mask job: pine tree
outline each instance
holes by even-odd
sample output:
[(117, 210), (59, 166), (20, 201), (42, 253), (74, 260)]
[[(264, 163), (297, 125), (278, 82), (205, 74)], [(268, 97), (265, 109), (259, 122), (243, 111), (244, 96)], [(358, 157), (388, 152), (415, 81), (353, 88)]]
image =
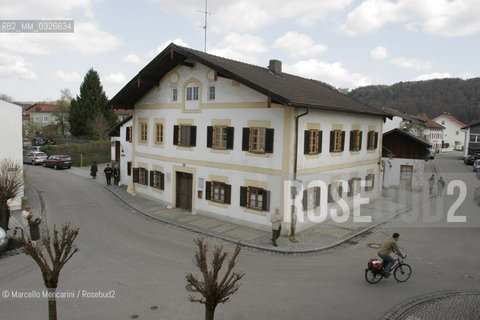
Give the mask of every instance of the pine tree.
[(105, 93), (103, 90), (98, 73), (92, 68), (86, 74), (80, 88), (80, 96), (77, 95), (76, 98), (72, 99), (70, 107), (70, 131), (73, 136), (91, 137), (92, 136), (90, 128), (92, 122), (100, 113), (104, 117), (109, 128), (113, 128), (117, 122), (117, 118), (112, 109), (106, 109), (106, 105), (108, 101)]

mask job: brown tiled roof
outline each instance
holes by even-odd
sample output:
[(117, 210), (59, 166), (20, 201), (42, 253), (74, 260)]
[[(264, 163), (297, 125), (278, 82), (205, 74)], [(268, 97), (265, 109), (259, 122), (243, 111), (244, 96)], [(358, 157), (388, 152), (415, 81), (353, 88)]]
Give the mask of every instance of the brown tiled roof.
[(396, 109), (386, 108), (386, 107), (382, 109), (387, 113), (392, 116), (397, 116), (410, 121), (414, 123), (419, 124), (425, 125), (426, 121), (425, 119), (417, 117), (397, 110)]
[(388, 116), (383, 110), (363, 103), (339, 92), (319, 81), (303, 78), (285, 73), (275, 74), (266, 68), (224, 58), (188, 48), (179, 46), (172, 43), (145, 67), (116, 94), (108, 104), (108, 106), (114, 108), (118, 107), (132, 109), (135, 103), (141, 99), (150, 89), (157, 85), (162, 78), (172, 69), (180, 64), (185, 64), (187, 59), (192, 59), (216, 71), (218, 76), (234, 80), (271, 98), (272, 102), (294, 107), (307, 107), (330, 110), (384, 116)]
[(458, 120), (451, 115), (447, 113), (443, 113), (443, 114), (437, 117), (438, 118), (443, 116), (448, 118), (453, 121), (459, 124), (460, 126), (465, 127), (466, 125), (466, 124)]
[(429, 128), (445, 129), (446, 128), (431, 119), (425, 116), (417, 116), (417, 118), (426, 120), (426, 126)]
[(59, 110), (59, 106), (51, 104), (34, 104), (24, 111), (28, 114), (31, 112), (54, 112)]

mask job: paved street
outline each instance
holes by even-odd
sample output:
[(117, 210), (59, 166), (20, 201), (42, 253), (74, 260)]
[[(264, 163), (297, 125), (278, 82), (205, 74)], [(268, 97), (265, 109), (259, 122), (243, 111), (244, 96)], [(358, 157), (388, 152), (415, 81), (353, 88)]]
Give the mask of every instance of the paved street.
[[(216, 319), (379, 319), (389, 313), (399, 315), (396, 319), (427, 319), (441, 305), (454, 312), (456, 306), (466, 312), (479, 307), (476, 291), (480, 281), (479, 256), (480, 249), (479, 208), (472, 200), (473, 187), (480, 183), (468, 167), (464, 166), (458, 154), (440, 155), (432, 163), (448, 183), (454, 180), (463, 180), (468, 188), (466, 198), (455, 211), (458, 193), (447, 197), (445, 190), (440, 202), (436, 200), (413, 204), (413, 208), (400, 216), (393, 222), (378, 225), (374, 232), (347, 245), (331, 250), (307, 254), (279, 254), (269, 251), (245, 248), (240, 255), (238, 269), (247, 273), (238, 292), (228, 303), (217, 308)], [(68, 221), (81, 228), (77, 241), (80, 251), (66, 266), (61, 275), (59, 290), (114, 292), (114, 299), (86, 298), (63, 299), (58, 302), (59, 319), (132, 319), (198, 319), (203, 317), (203, 305), (188, 303), (185, 276), (189, 272), (195, 272), (192, 260), (195, 249), (193, 240), (199, 234), (148, 217), (126, 204), (106, 188), (103, 179), (93, 181), (73, 170), (57, 171), (39, 167), (28, 167), (32, 186), (28, 195), (33, 208), (39, 212), (43, 198), (49, 227)], [(393, 278), (385, 279), (376, 285), (369, 285), (362, 276), (368, 258), (376, 256), (375, 244), (380, 243), (395, 230), (401, 234), (399, 245), (408, 253), (407, 261), (413, 268), (412, 278), (404, 283), (397, 283)], [(42, 290), (43, 284), (40, 271), (32, 259), (21, 254), (0, 259), (0, 281), (2, 290)], [(0, 298), (1, 319), (47, 319), (47, 306), (45, 300)], [(452, 216), (467, 216), (467, 224), (446, 223), (449, 209)], [(210, 246), (220, 243), (230, 252), (233, 248), (228, 239), (224, 241), (209, 237)], [(323, 243), (314, 243), (304, 247), (318, 248), (341, 238), (334, 235)], [(239, 235), (250, 241), (258, 240), (265, 234), (259, 233), (256, 238), (252, 233)], [(196, 227), (219, 227), (222, 223), (212, 220)], [(471, 293), (467, 295), (453, 295), (451, 291)], [(403, 308), (417, 306), (406, 313)], [(161, 210), (152, 209), (149, 213), (153, 215)], [(288, 239), (282, 239), (281, 244), (287, 245)], [(437, 293), (436, 299), (425, 299)]]

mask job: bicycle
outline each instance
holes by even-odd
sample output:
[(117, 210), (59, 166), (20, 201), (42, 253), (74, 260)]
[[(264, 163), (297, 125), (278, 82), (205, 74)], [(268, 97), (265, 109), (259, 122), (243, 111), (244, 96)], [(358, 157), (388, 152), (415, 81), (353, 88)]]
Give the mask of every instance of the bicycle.
[[(378, 259), (370, 259), (365, 270), (365, 278), (367, 282), (371, 284), (375, 284), (381, 281), (385, 277), (383, 273), (383, 261)], [(410, 265), (404, 263), (402, 258), (398, 257), (395, 261), (395, 265), (392, 267), (394, 278), (399, 282), (403, 282), (407, 281), (410, 277), (412, 272)]]

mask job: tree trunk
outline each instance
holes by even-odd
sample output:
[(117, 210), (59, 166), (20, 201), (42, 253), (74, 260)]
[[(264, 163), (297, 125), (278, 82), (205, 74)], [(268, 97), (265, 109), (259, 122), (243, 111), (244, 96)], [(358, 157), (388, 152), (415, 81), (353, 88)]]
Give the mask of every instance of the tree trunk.
[(214, 314), (216, 306), (217, 305), (213, 305), (205, 304), (205, 320), (214, 320)]
[(56, 291), (56, 288), (47, 288), (47, 289), (49, 293), (48, 306), (49, 320), (57, 320), (57, 314), (56, 299), (55, 295)]

